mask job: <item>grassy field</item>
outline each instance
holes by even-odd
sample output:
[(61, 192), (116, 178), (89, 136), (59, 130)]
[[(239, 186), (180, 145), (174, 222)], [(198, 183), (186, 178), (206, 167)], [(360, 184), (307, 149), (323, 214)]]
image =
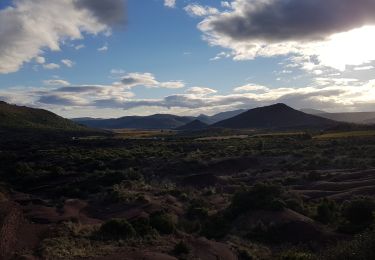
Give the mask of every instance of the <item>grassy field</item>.
[(373, 130), (369, 130), (371, 131), (349, 131), (345, 132), (329, 133), (320, 135), (313, 137), (316, 139), (333, 139), (340, 138), (359, 137), (370, 137), (375, 136), (375, 131)]
[(147, 138), (145, 139), (156, 137), (160, 137), (171, 136), (175, 135), (175, 131), (171, 130), (140, 130), (126, 129), (123, 129), (119, 130), (115, 130), (115, 136), (116, 138), (125, 139), (138, 139)]

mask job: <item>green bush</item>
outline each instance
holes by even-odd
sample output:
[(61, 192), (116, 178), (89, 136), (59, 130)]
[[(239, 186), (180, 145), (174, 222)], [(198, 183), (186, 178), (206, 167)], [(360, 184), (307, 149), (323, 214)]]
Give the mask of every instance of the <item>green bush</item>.
[(132, 225), (126, 220), (124, 219), (112, 219), (103, 224), (100, 228), (99, 233), (104, 239), (115, 240), (120, 240), (120, 239), (124, 240), (132, 238), (136, 236), (136, 232)]
[(193, 220), (182, 218), (180, 218), (178, 224), (178, 229), (184, 232), (189, 234), (198, 233), (202, 230), (202, 224), (200, 220)]
[(324, 252), (319, 259), (330, 260), (366, 260), (375, 259), (375, 234), (374, 230), (370, 230), (356, 236), (352, 241), (348, 241), (342, 242)]
[(338, 208), (336, 203), (335, 202), (335, 201), (324, 199), (318, 204), (317, 209), (316, 215), (315, 219), (324, 224), (332, 223), (336, 221), (338, 216)]
[(138, 235), (143, 237), (148, 236), (153, 236), (157, 235), (157, 231), (151, 226), (149, 218), (140, 218), (131, 222), (132, 225)]
[(238, 259), (241, 260), (253, 260), (254, 258), (250, 253), (248, 250), (244, 249), (240, 250), (238, 252)]
[(208, 209), (203, 207), (198, 207), (190, 206), (187, 211), (187, 216), (191, 219), (199, 219), (203, 220), (207, 218), (209, 213)]
[(175, 222), (172, 216), (169, 214), (161, 212), (159, 212), (152, 214), (150, 217), (150, 222), (151, 226), (157, 230), (160, 234), (170, 234), (174, 232), (175, 230)]
[(306, 211), (303, 200), (298, 197), (297, 197), (285, 199), (286, 207), (291, 209), (297, 212), (302, 214), (306, 214)]
[(283, 201), (282, 196), (284, 192), (281, 186), (274, 184), (260, 183), (257, 184), (249, 190), (244, 192), (240, 192), (235, 195), (232, 200), (231, 204), (228, 209), (228, 213), (233, 217), (245, 213), (250, 210), (255, 210), (259, 209), (277, 211), (283, 210), (285, 206), (285, 202)]
[(5, 194), (1, 192), (0, 193), (0, 202), (7, 201), (7, 198)]
[(374, 218), (373, 214), (375, 209), (375, 203), (373, 199), (369, 198), (356, 198), (358, 199), (354, 199), (351, 201), (346, 202), (343, 204), (342, 213), (343, 217), (347, 220), (352, 224), (358, 225), (359, 224), (368, 224), (372, 222)]
[(181, 241), (177, 244), (176, 244), (173, 250), (173, 254), (178, 256), (181, 255), (185, 254), (189, 254), (190, 250), (189, 246), (185, 243), (185, 242)]
[(279, 259), (282, 260), (311, 260), (315, 259), (314, 256), (308, 253), (296, 251), (294, 250), (290, 250), (285, 252), (284, 252), (280, 255)]

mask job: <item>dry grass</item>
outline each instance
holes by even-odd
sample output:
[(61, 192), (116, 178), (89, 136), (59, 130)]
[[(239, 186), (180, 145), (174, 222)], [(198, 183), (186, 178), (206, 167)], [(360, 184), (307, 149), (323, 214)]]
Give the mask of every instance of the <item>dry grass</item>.
[(355, 131), (341, 132), (324, 134), (317, 136), (313, 137), (316, 139), (333, 139), (340, 138), (359, 137), (366, 137), (375, 136), (375, 131), (371, 130), (372, 131)]
[(171, 130), (139, 130), (125, 129), (122, 129), (118, 130), (114, 130), (115, 134), (115, 138), (126, 139), (137, 139), (144, 138), (163, 137), (171, 136), (175, 135), (175, 131)]
[(297, 136), (301, 136), (307, 133), (301, 132), (280, 132), (278, 133), (271, 133), (261, 134), (257, 134), (250, 137), (284, 137)]

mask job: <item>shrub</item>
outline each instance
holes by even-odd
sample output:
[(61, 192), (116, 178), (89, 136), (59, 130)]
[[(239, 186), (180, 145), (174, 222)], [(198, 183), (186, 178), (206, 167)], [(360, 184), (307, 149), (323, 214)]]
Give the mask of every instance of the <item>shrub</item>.
[(375, 204), (373, 200), (369, 198), (358, 198), (360, 199), (355, 199), (344, 204), (343, 207), (343, 215), (346, 219), (352, 223), (357, 224), (365, 222), (366, 223), (371, 222), (373, 219), (373, 212), (375, 209)]
[(261, 183), (256, 185), (248, 191), (238, 193), (233, 197), (232, 202), (228, 210), (231, 216), (235, 216), (239, 214), (244, 213), (250, 210), (262, 209), (267, 210), (278, 211), (283, 210), (285, 206), (285, 202), (282, 200), (283, 190), (280, 185)]
[(229, 231), (231, 227), (230, 222), (227, 218), (220, 214), (218, 214), (209, 219), (205, 224), (202, 230), (202, 235), (203, 235), (209, 238), (221, 238), (225, 236)]
[(285, 204), (286, 202), (286, 207), (291, 209), (297, 212), (302, 214), (306, 214), (306, 210), (304, 205), (303, 200), (298, 197), (293, 197), (295, 198), (290, 198), (286, 199)]
[(6, 195), (4, 193), (0, 192), (0, 202), (6, 201), (7, 199)]
[(32, 167), (27, 163), (18, 162), (15, 166), (15, 175), (20, 178), (24, 178), (31, 177), (34, 175), (34, 171)]
[(338, 260), (336, 259), (345, 260), (360, 260), (375, 259), (375, 234), (374, 230), (369, 230), (360, 235), (357, 235), (352, 241), (348, 241), (342, 242), (324, 252), (319, 259), (332, 260)]
[(99, 233), (103, 238), (113, 240), (118, 240), (122, 239), (124, 240), (132, 238), (136, 236), (136, 232), (132, 225), (126, 220), (124, 219), (113, 219), (108, 221), (102, 225), (99, 231)]
[(148, 236), (148, 235), (155, 236), (157, 233), (155, 229), (154, 230), (150, 224), (150, 222), (149, 218), (140, 218), (138, 219), (137, 219), (132, 222), (131, 223), (137, 234), (143, 237)]
[(337, 218), (337, 214), (338, 208), (337, 210), (337, 205), (334, 201), (325, 199), (318, 204), (317, 209), (316, 215), (315, 219), (324, 224), (333, 223)]
[(40, 253), (44, 259), (69, 259), (84, 258), (93, 257), (98, 249), (93, 245), (90, 240), (84, 239), (73, 239), (70, 237), (57, 237), (59, 238), (44, 239), (40, 247)]
[(239, 250), (238, 253), (238, 259), (241, 260), (252, 260), (255, 258), (247, 251), (249, 250), (243, 249), (241, 250)]
[(282, 260), (311, 260), (315, 259), (314, 256), (308, 253), (296, 251), (294, 250), (290, 250), (285, 252), (284, 252), (280, 255), (279, 259)]
[(190, 249), (186, 243), (182, 241), (181, 241), (177, 244), (176, 244), (173, 250), (173, 254), (177, 255), (177, 256), (185, 254), (189, 254), (190, 250)]
[(203, 207), (198, 207), (190, 206), (187, 211), (187, 216), (191, 219), (206, 219), (208, 217), (209, 213), (208, 209)]
[(374, 218), (373, 214), (375, 209), (375, 203), (373, 199), (367, 198), (357, 198), (350, 201), (343, 202), (342, 211), (342, 217), (347, 221), (340, 228), (340, 230), (345, 232), (352, 233), (356, 233), (360, 232), (364, 230), (372, 224)]
[(179, 218), (178, 229), (186, 233), (191, 234), (200, 232), (202, 229), (202, 225), (200, 221), (201, 220), (195, 220), (183, 219), (184, 218), (180, 219)]
[(175, 222), (172, 216), (169, 214), (161, 212), (159, 212), (152, 214), (150, 217), (150, 222), (151, 226), (157, 230), (160, 234), (170, 234), (174, 232), (175, 230)]

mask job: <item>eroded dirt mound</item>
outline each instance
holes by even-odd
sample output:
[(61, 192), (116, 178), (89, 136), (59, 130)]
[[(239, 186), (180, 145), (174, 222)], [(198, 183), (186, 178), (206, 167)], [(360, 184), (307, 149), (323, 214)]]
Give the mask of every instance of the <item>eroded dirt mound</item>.
[(282, 211), (267, 211), (261, 210), (250, 212), (238, 218), (235, 222), (233, 232), (244, 237), (257, 238), (267, 237), (267, 240), (279, 243), (297, 243), (314, 241), (318, 241), (324, 243), (327, 241), (335, 239), (336, 235), (311, 219), (292, 210), (287, 209)]
[(11, 258), (14, 253), (17, 243), (17, 234), (20, 227), (23, 222), (22, 212), (17, 205), (11, 202), (4, 202), (0, 204), (0, 259), (6, 260)]
[(176, 260), (178, 259), (174, 257), (166, 254), (161, 253), (149, 252), (126, 252), (122, 253), (118, 253), (111, 255), (102, 257), (94, 258), (90, 258), (93, 260), (144, 260)]
[(14, 202), (8, 202), (4, 203), (0, 203), (0, 260), (15, 259), (37, 259), (32, 256), (22, 256), (18, 254), (21, 252), (34, 252), (38, 247), (43, 239), (51, 232), (52, 228), (50, 225), (40, 224), (34, 223), (25, 218), (20, 205)]
[(366, 171), (339, 171), (330, 173), (332, 177), (328, 178), (323, 181), (317, 181), (303, 185), (297, 185), (293, 186), (293, 189), (307, 198), (312, 199), (319, 199), (323, 197), (333, 199), (337, 201), (343, 201), (351, 198), (355, 196), (375, 196), (375, 170), (368, 170)]
[(186, 177), (182, 180), (182, 185), (186, 186), (199, 187), (205, 187), (214, 186), (219, 183), (220, 179), (218, 177), (213, 174), (207, 173), (209, 174), (199, 174), (193, 175)]
[(228, 245), (221, 243), (209, 240), (205, 238), (199, 238), (197, 239), (193, 239), (188, 242), (191, 246), (192, 250), (191, 249), (191, 253), (195, 258), (192, 259), (218, 260), (237, 260), (237, 256), (232, 252)]

